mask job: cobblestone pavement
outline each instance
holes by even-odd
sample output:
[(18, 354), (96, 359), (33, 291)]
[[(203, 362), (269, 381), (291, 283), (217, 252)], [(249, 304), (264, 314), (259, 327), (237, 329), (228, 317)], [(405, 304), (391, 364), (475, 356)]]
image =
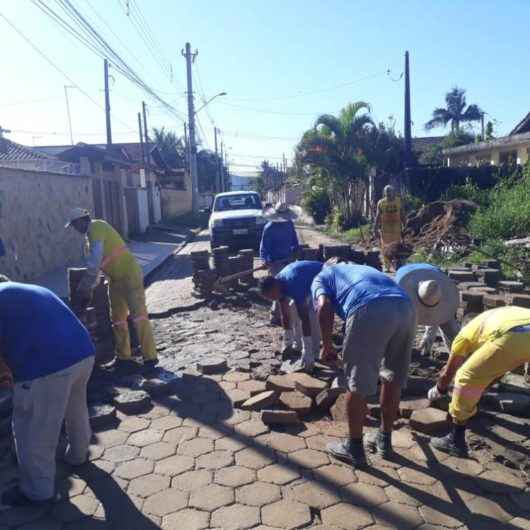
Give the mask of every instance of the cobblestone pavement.
[[(196, 310), (177, 310), (182, 302), (197, 303), (185, 290), (187, 283), (184, 261), (176, 260), (173, 279), (162, 279), (149, 290), (150, 312), (160, 315), (152, 320), (164, 368), (185, 370), (174, 394), (153, 399), (153, 407), (145, 413), (127, 416), (119, 413), (112, 427), (95, 432), (89, 463), (74, 470), (59, 465), (58, 480), (61, 501), (47, 507), (0, 510), (0, 530), (144, 530), (247, 529), (271, 530), (309, 528), (322, 530), (443, 529), (530, 529), (530, 491), (520, 468), (527, 464), (530, 451), (529, 421), (506, 415), (481, 416), (476, 428), (482, 437), (472, 436), (473, 454), (471, 460), (448, 457), (429, 448), (426, 437), (410, 430), (408, 422), (401, 419), (394, 434), (396, 457), (388, 462), (372, 456), (372, 465), (365, 471), (356, 471), (326, 454), (326, 444), (346, 434), (346, 425), (321, 416), (297, 425), (272, 430), (260, 420), (260, 413), (238, 409), (242, 400), (261, 388), (257, 379), (278, 368), (278, 329), (268, 327), (268, 308), (251, 296), (198, 305)], [(200, 375), (195, 368), (196, 363), (216, 357), (225, 358), (232, 369), (220, 375)], [(195, 248), (208, 244), (200, 239)], [(0, 467), (3, 481), (8, 472)]]

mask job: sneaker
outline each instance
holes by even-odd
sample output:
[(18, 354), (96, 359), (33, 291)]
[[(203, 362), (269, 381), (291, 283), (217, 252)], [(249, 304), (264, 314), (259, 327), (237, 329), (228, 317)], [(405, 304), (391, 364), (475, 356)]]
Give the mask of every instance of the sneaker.
[(434, 448), (438, 450), (449, 454), (453, 456), (462, 457), (468, 457), (468, 449), (466, 444), (460, 445), (455, 443), (453, 434), (449, 432), (449, 434), (443, 437), (439, 437), (431, 438), (430, 445)]
[(2, 505), (14, 507), (25, 507), (30, 506), (41, 505), (53, 499), (41, 500), (33, 500), (28, 497), (20, 490), (18, 486), (15, 486), (7, 490), (3, 493), (0, 501)]
[(146, 368), (153, 368), (158, 365), (159, 361), (158, 358), (154, 358), (156, 359), (148, 359), (143, 361), (143, 366)]
[(366, 449), (372, 453), (376, 454), (384, 459), (388, 459), (392, 456), (394, 452), (391, 443), (391, 436), (384, 436), (382, 432), (378, 430), (379, 431), (366, 433), (363, 438), (364, 445)]
[(367, 467), (368, 464), (362, 444), (357, 447), (354, 447), (350, 440), (347, 439), (342, 441), (330, 443), (327, 446), (327, 451), (335, 457), (351, 464), (354, 468), (361, 469)]

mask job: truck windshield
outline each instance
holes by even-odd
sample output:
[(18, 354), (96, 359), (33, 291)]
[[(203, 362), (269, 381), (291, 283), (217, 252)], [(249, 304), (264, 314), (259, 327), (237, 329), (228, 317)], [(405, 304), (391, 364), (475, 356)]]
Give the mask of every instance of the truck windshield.
[(214, 204), (213, 211), (226, 211), (230, 210), (253, 209), (260, 209), (262, 208), (259, 196), (255, 194), (245, 194), (243, 195), (230, 195), (221, 197), (217, 197)]

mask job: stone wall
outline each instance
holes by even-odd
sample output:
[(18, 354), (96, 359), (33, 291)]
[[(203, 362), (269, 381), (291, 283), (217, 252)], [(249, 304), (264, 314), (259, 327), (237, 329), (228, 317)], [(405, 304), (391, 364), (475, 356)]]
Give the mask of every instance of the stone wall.
[(0, 258), (0, 272), (8, 275), (11, 279), (21, 281), (30, 281), (52, 270), (78, 262), (82, 256), (83, 237), (72, 230), (65, 230), (64, 226), (70, 209), (76, 206), (81, 206), (93, 212), (93, 195), (90, 177), (69, 175), (0, 167), (0, 235), (6, 248), (6, 255)]
[(179, 190), (172, 188), (163, 187), (161, 190), (162, 216), (164, 221), (169, 221), (173, 218), (190, 212), (192, 208), (192, 204), (191, 187), (186, 190)]

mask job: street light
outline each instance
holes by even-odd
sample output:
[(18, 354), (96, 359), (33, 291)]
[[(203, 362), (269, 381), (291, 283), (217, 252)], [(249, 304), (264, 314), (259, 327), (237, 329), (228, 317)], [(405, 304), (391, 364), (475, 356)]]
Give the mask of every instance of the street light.
[(225, 92), (220, 92), (212, 97), (208, 100), (204, 102), (204, 104), (195, 111), (195, 115), (203, 109), (211, 102), (218, 97), (225, 96), (228, 94)]

